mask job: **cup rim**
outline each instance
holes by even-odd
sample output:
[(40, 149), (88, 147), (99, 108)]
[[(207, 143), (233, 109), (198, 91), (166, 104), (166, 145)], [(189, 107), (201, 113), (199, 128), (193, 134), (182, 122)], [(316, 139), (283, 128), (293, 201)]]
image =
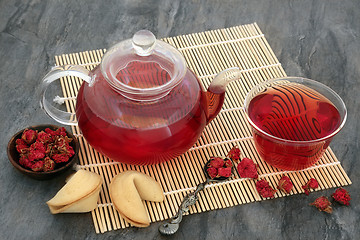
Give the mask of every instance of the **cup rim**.
[[(253, 128), (267, 137), (278, 141), (295, 144), (308, 144), (320, 142), (331, 138), (337, 134), (341, 130), (345, 124), (347, 117), (347, 109), (345, 104), (341, 97), (333, 90), (329, 87), (317, 81), (310, 79), (302, 77), (296, 77), (291, 76), (287, 77), (283, 77), (270, 79), (266, 81), (256, 85), (248, 92), (244, 100), (244, 108), (246, 115), (247, 120)], [(265, 86), (270, 83), (276, 82), (283, 80), (288, 80), (299, 83), (307, 82), (313, 85), (315, 85), (324, 89), (330, 93), (336, 98), (343, 109), (344, 115), (340, 124), (333, 132), (324, 137), (317, 139), (300, 141), (298, 140), (291, 140), (278, 137), (268, 133), (261, 129), (253, 122), (249, 116), (248, 111), (248, 106), (253, 97), (250, 100), (251, 93), (253, 93), (257, 88)], [(335, 106), (339, 112), (340, 115), (341, 113), (338, 108)], [(334, 105), (336, 104), (331, 101)]]

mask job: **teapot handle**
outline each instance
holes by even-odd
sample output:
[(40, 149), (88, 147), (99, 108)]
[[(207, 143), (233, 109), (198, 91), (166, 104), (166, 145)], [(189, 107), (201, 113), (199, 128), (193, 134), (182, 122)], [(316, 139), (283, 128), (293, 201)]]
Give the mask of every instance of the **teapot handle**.
[[(45, 76), (42, 81), (42, 89), (41, 94), (40, 105), (45, 112), (52, 118), (58, 122), (62, 124), (69, 125), (77, 125), (75, 113), (66, 112), (59, 109), (55, 107), (47, 100), (46, 96), (46, 92), (49, 86), (52, 82), (61, 78), (62, 77), (73, 76), (78, 77), (89, 83), (90, 85), (92, 81), (91, 72), (81, 66), (75, 65), (65, 65), (63, 66), (59, 66), (55, 67), (48, 72)], [(53, 101), (56, 102), (60, 102), (55, 100), (60, 97), (55, 97)]]

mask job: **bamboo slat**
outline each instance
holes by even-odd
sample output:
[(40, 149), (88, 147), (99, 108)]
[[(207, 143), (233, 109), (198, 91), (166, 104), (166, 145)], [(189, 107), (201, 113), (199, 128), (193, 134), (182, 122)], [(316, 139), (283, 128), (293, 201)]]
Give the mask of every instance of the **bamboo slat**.
[[(294, 187), (291, 193), (287, 195), (279, 191), (275, 194), (275, 198), (303, 193), (301, 186), (305, 184), (309, 178), (314, 177), (319, 181), (319, 188), (315, 191), (348, 185), (352, 183), (340, 163), (330, 148), (326, 152), (320, 161), (310, 168), (299, 171), (282, 171), (272, 167), (261, 160), (255, 148), (250, 129), (243, 110), (243, 101), (248, 91), (255, 85), (268, 79), (287, 76), (263, 34), (256, 23), (251, 24), (163, 39), (166, 42), (176, 47), (184, 56), (190, 69), (196, 73), (205, 87), (209, 86), (210, 82), (217, 73), (227, 68), (238, 66), (241, 70), (241, 79), (230, 84), (227, 91), (227, 96), (221, 112), (205, 129), (197, 143), (183, 155), (171, 161), (160, 164), (147, 166), (132, 166), (115, 162), (102, 155), (92, 148), (82, 136), (79, 128), (75, 126), (72, 130), (79, 140), (80, 145), (79, 160), (79, 167), (98, 173), (102, 176), (104, 183), (100, 193), (98, 208), (91, 212), (95, 230), (98, 234), (131, 226), (118, 213), (112, 205), (109, 194), (108, 187), (113, 177), (125, 170), (136, 170), (152, 176), (161, 184), (165, 195), (165, 201), (161, 203), (145, 202), (145, 206), (148, 212), (151, 222), (162, 221), (171, 217), (176, 213), (181, 202), (185, 195), (194, 190), (197, 184), (205, 180), (202, 170), (202, 166), (210, 156), (219, 155), (225, 155), (234, 145), (238, 145), (242, 152), (242, 156), (253, 159), (259, 166), (259, 177), (268, 180), (271, 186), (275, 188), (281, 176), (286, 175), (292, 180)], [(254, 181), (250, 179), (243, 179), (236, 173), (232, 179), (224, 183), (209, 184), (200, 195), (198, 203), (191, 207), (188, 214), (199, 213), (264, 200), (256, 191)], [(56, 65), (76, 64), (81, 65), (90, 70), (97, 66), (106, 49), (95, 50), (55, 56)], [(64, 77), (60, 81), (67, 111), (74, 113), (76, 104), (76, 95), (83, 81), (75, 77)]]

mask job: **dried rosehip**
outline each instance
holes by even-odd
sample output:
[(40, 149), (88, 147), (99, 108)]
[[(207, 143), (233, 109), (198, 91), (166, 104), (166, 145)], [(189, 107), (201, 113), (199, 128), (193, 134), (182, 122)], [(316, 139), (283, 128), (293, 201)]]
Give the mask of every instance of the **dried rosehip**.
[(238, 162), (240, 158), (240, 153), (241, 155), (240, 148), (239, 150), (238, 146), (234, 146), (228, 153), (227, 157), (231, 158), (233, 161)]
[(224, 168), (218, 168), (218, 175), (221, 177), (230, 177), (232, 173), (231, 171), (231, 167), (228, 167)]
[(211, 159), (210, 162), (210, 167), (219, 168), (224, 166), (224, 160), (222, 158), (218, 157), (215, 157)]
[(48, 157), (47, 156), (44, 160), (43, 171), (45, 172), (49, 171), (54, 170), (55, 166), (55, 162)]
[(239, 172), (240, 177), (245, 178), (250, 178), (257, 179), (258, 177), (257, 169), (257, 165), (250, 159), (249, 158), (245, 158), (238, 164), (237, 168), (238, 174)]
[(318, 186), (318, 181), (316, 179), (312, 178), (310, 179), (309, 180), (304, 186), (301, 187), (303, 188), (306, 195), (309, 195), (310, 191), (310, 189), (314, 189), (318, 188), (319, 184)]
[(282, 176), (279, 181), (278, 187), (277, 188), (282, 191), (286, 192), (288, 194), (290, 193), (293, 187), (293, 185), (289, 177), (287, 176)]
[(218, 174), (218, 170), (217, 169), (213, 167), (209, 167), (207, 170), (208, 175), (209, 173), (210, 178), (212, 178), (212, 179), (217, 177)]
[(276, 191), (276, 190), (270, 187), (269, 182), (264, 179), (263, 179), (256, 182), (256, 188), (260, 195), (264, 198), (273, 198)]
[(313, 206), (317, 207), (319, 211), (324, 211), (328, 213), (332, 213), (332, 210), (331, 203), (326, 196), (322, 196), (318, 198), (312, 203), (309, 204), (312, 206)]
[(346, 190), (342, 188), (338, 188), (331, 196), (333, 197), (335, 201), (340, 203), (344, 205), (349, 205), (350, 203), (350, 199), (351, 201), (350, 195), (347, 190)]
[(22, 137), (21, 137), (26, 143), (30, 145), (31, 144), (36, 141), (37, 136), (37, 132), (35, 130), (29, 129), (25, 129), (22, 134)]

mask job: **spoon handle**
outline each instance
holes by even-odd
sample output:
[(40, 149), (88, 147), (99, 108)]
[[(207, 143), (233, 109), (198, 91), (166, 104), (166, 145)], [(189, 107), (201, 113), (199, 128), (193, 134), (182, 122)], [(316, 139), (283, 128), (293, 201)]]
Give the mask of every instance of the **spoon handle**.
[(161, 234), (167, 235), (171, 235), (175, 233), (176, 233), (179, 228), (180, 222), (182, 221), (182, 217), (184, 213), (188, 212), (189, 208), (189, 206), (194, 205), (198, 199), (198, 198), (197, 194), (204, 189), (206, 184), (209, 182), (208, 179), (205, 182), (198, 184), (196, 189), (195, 191), (190, 193), (185, 196), (180, 206), (178, 211), (174, 217), (170, 219), (170, 221), (164, 224), (160, 225), (159, 230)]

